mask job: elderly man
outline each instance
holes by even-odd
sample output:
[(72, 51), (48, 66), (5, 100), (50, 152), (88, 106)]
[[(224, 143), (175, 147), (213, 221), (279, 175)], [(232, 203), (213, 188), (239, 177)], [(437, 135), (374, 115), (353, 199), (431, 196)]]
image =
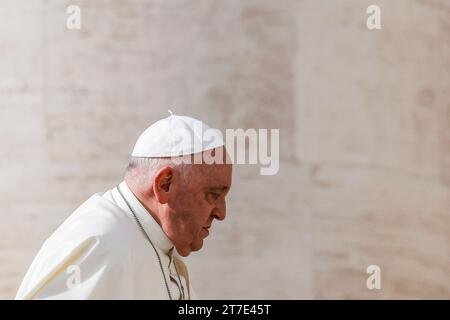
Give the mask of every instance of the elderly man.
[[(193, 251), (201, 249), (204, 239), (208, 236), (214, 219), (223, 220), (226, 214), (225, 198), (231, 186), (232, 168), (220, 134), (200, 121), (189, 117), (172, 115), (153, 124), (139, 137), (132, 154), (132, 158), (125, 175), (125, 181), (107, 192), (95, 194), (84, 203), (68, 218), (44, 244), (29, 269), (17, 293), (17, 299), (192, 299), (196, 297), (189, 280), (188, 271), (181, 257), (186, 257)], [(218, 161), (204, 161), (212, 157)], [(204, 135), (205, 130), (215, 134)]]

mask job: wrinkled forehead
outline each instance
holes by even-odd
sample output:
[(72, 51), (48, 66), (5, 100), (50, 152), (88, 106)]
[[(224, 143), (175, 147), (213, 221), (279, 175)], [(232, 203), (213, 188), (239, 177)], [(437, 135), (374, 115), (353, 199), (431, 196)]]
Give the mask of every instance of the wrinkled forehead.
[(217, 148), (186, 156), (176, 160), (181, 162), (184, 165), (182, 170), (188, 170), (186, 177), (189, 177), (186, 182), (193, 188), (200, 187), (204, 188), (207, 187), (219, 187), (223, 189), (231, 187), (232, 171), (232, 164), (225, 148), (226, 147), (219, 147)]
[(198, 171), (202, 176), (205, 183), (211, 184), (213, 183), (220, 184), (228, 187), (231, 183), (232, 168), (231, 164), (200, 164), (202, 165), (197, 165)]
[(192, 172), (191, 176), (193, 182), (201, 183), (202, 187), (209, 188), (220, 188), (222, 189), (231, 187), (232, 173), (232, 164), (193, 164), (191, 166)]
[(189, 163), (202, 164), (202, 163), (207, 164), (232, 164), (231, 160), (225, 147), (221, 146), (216, 148), (193, 154), (190, 155), (185, 158)]

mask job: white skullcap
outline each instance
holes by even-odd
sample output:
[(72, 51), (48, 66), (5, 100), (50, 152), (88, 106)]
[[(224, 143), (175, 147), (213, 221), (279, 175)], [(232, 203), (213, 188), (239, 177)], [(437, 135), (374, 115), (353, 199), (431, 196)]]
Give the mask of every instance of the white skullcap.
[(169, 109), (170, 116), (156, 122), (149, 127), (141, 134), (136, 143), (132, 153), (132, 157), (172, 157), (193, 154), (220, 147), (224, 145), (222, 134), (220, 130), (211, 128), (201, 121), (190, 117), (173, 115)]

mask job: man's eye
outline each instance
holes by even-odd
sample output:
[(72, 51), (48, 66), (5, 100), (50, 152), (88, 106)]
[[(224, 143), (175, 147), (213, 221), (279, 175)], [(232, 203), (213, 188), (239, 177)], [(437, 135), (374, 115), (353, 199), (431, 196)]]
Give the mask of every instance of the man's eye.
[(216, 193), (211, 193), (209, 194), (211, 199), (216, 200), (220, 197), (220, 194)]

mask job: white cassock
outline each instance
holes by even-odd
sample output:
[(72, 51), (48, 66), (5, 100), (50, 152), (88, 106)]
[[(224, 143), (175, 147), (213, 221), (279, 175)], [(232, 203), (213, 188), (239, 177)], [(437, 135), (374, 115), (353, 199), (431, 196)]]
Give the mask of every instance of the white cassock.
[[(154, 249), (137, 223), (131, 211), (116, 187), (104, 193), (95, 194), (79, 207), (46, 241), (32, 263), (18, 291), (16, 299), (169, 299), (166, 282), (173, 299), (197, 299), (189, 282), (187, 268), (171, 242), (161, 228), (124, 182), (119, 185), (120, 190), (137, 217), (148, 236), (154, 245)], [(158, 251), (164, 273), (165, 281), (155, 249)]]

